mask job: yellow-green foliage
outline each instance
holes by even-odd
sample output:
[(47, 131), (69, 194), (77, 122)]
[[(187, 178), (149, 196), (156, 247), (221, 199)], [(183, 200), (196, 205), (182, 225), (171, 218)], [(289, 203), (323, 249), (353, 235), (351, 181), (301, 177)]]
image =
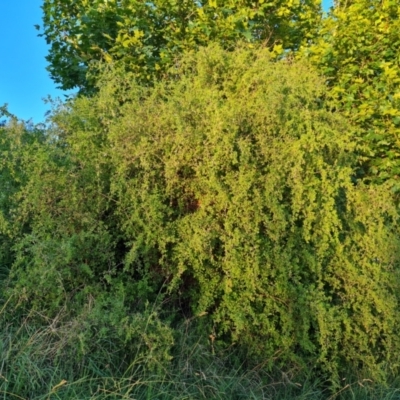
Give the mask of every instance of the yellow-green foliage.
[(364, 169), (363, 174), (378, 181), (392, 180), (392, 184), (399, 190), (400, 158), (400, 144), (399, 140), (400, 128), (400, 9), (399, 2), (394, 0), (354, 0), (350, 1), (338, 1), (328, 18), (324, 19), (322, 28), (314, 45), (307, 50), (312, 61), (326, 77), (335, 106), (344, 112), (347, 117), (360, 128), (359, 134), (365, 142), (367, 149), (361, 158)]
[(277, 353), (292, 359), (297, 356), (312, 355), (334, 374), (341, 362), (366, 366), (376, 371), (385, 361), (397, 362), (398, 301), (397, 296), (398, 279), (394, 240), (386, 226), (395, 214), (384, 188), (355, 186), (351, 179), (352, 153), (355, 148), (348, 123), (339, 116), (325, 111), (318, 101), (324, 90), (320, 81), (306, 64), (270, 63), (268, 52), (237, 51), (233, 56), (212, 48), (186, 61), (176, 83), (160, 84), (145, 98), (137, 95), (119, 111), (123, 114), (109, 130), (110, 156), (116, 168), (111, 190), (118, 198), (123, 231), (132, 242), (131, 263), (140, 251), (138, 243), (158, 249), (161, 273), (171, 280), (171, 289), (187, 291), (194, 314), (211, 313), (220, 333), (228, 333), (234, 341), (244, 341), (264, 357), (271, 358)]
[[(356, 142), (348, 122), (338, 113), (329, 113), (323, 103), (326, 87), (307, 63), (272, 62), (268, 51), (241, 49), (228, 53), (214, 46), (182, 59), (174, 77), (147, 89), (139, 86), (126, 75), (111, 70), (103, 76), (99, 95), (91, 99), (81, 98), (55, 116), (53, 130), (58, 138), (48, 142), (47, 158), (42, 162), (38, 155), (32, 156), (32, 177), (20, 194), (19, 214), (32, 219), (30, 235), (20, 239), (16, 247), (18, 254), (12, 273), (19, 291), (24, 288), (25, 303), (44, 310), (66, 297), (72, 306), (89, 298), (104, 298), (104, 293), (124, 293), (126, 313), (133, 312), (146, 297), (152, 299), (159, 289), (167, 304), (189, 306), (196, 316), (208, 314), (214, 325), (207, 333), (215, 342), (235, 342), (248, 348), (254, 357), (269, 361), (314, 362), (336, 382), (348, 367), (369, 377), (382, 378), (387, 371), (397, 371), (400, 352), (398, 245), (395, 234), (397, 215), (386, 187), (366, 186), (353, 180)], [(166, 353), (160, 338), (160, 354)], [(108, 303), (103, 307), (110, 312), (112, 306)]]
[(97, 80), (96, 61), (102, 60), (108, 63), (118, 62), (134, 73), (137, 78), (146, 83), (163, 76), (170, 67), (175, 65), (176, 60), (183, 52), (196, 51), (198, 47), (216, 41), (226, 48), (232, 48), (238, 40), (246, 40), (250, 42), (261, 42), (280, 51), (284, 48), (296, 49), (314, 36), (320, 17), (320, 0), (275, 0), (271, 1), (259, 0), (157, 0), (149, 1), (127, 0), (44, 0), (43, 8), (44, 36), (51, 46), (48, 57), (50, 75), (65, 89), (77, 87), (84, 91), (90, 91)]

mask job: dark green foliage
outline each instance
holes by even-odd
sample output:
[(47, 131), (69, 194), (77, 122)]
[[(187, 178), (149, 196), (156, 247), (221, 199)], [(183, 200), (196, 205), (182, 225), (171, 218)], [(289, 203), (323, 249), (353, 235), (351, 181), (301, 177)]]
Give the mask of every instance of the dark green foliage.
[(355, 151), (358, 145), (351, 127), (339, 113), (329, 113), (323, 103), (325, 85), (307, 63), (271, 62), (271, 54), (265, 49), (252, 50), (240, 48), (229, 53), (215, 45), (181, 59), (172, 78), (146, 89), (128, 75), (111, 69), (103, 73), (98, 96), (77, 99), (58, 111), (44, 141), (14, 141), (16, 126), (1, 131), (15, 150), (6, 171), (19, 171), (10, 182), (21, 182), (2, 205), (2, 214), (12, 228), (14, 259), (6, 293), (16, 315), (27, 316), (36, 323), (51, 322), (60, 327), (60, 340), (74, 357), (90, 357), (109, 341), (115, 341), (121, 354), (140, 358), (149, 369), (167, 365), (171, 352), (173, 327), (185, 316), (206, 318), (202, 332), (216, 351), (232, 343), (247, 352), (250, 362), (260, 360), (268, 366), (291, 365), (299, 368), (312, 364), (336, 386), (347, 371), (383, 381), (398, 369), (400, 351), (398, 250), (396, 211), (386, 187), (354, 183)]
[[(40, 343), (51, 348), (47, 362), (58, 364), (63, 358), (81, 360), (92, 357), (98, 362), (119, 363), (121, 368), (126, 368), (133, 359), (146, 368), (155, 369), (170, 359), (169, 352), (174, 341), (166, 319), (163, 323), (158, 316), (158, 302), (155, 296), (151, 297), (147, 286), (142, 281), (129, 283), (124, 275), (116, 276), (118, 258), (116, 241), (118, 237), (108, 230), (114, 225), (107, 217), (109, 207), (107, 169), (101, 170), (95, 159), (86, 159), (87, 153), (79, 157), (79, 152), (54, 134), (54, 129), (46, 132), (30, 131), (22, 124), (13, 122), (2, 130), (3, 158), (1, 176), (4, 180), (4, 188), (11, 188), (2, 192), (1, 217), (1, 245), (6, 252), (1, 254), (4, 270), (0, 290), (0, 310), (4, 303), (8, 304), (7, 313), (1, 315), (4, 326), (16, 327), (23, 320), (28, 329), (49, 325), (53, 336), (50, 343)], [(57, 134), (62, 135), (62, 127), (58, 126)], [(148, 299), (153, 299), (152, 305), (148, 305)], [(28, 362), (35, 363), (35, 357)], [(4, 368), (14, 368), (7, 364)]]
[(7, 278), (13, 259), (13, 242), (16, 237), (25, 231), (26, 227), (19, 215), (16, 214), (15, 203), (13, 199), (22, 187), (27, 183), (28, 177), (27, 171), (24, 168), (23, 154), (20, 150), (28, 147), (32, 149), (36, 148), (42, 144), (44, 139), (44, 134), (43, 130), (37, 127), (28, 131), (24, 124), (17, 122), (17, 119), (8, 112), (6, 108), (0, 108), (0, 115), (4, 115), (9, 118), (9, 122), (0, 127), (0, 151), (1, 155), (0, 166), (1, 173), (0, 174), (0, 287)]

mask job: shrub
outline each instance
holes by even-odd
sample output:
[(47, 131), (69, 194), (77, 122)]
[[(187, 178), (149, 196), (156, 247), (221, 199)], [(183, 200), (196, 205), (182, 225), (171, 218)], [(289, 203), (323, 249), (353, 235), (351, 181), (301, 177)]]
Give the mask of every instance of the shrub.
[(14, 247), (17, 254), (12, 273), (19, 300), (38, 310), (55, 312), (62, 304), (83, 304), (88, 295), (103, 299), (119, 285), (125, 293), (123, 303), (128, 316), (142, 310), (145, 300), (163, 299), (164, 308), (197, 316), (208, 314), (212, 322), (207, 333), (213, 345), (235, 343), (249, 350), (253, 357), (275, 363), (314, 363), (336, 383), (346, 370), (360, 371), (363, 376), (384, 379), (386, 372), (397, 371), (400, 351), (398, 301), (399, 285), (396, 228), (397, 213), (385, 186), (364, 185), (354, 179), (354, 152), (357, 147), (350, 124), (338, 113), (329, 112), (323, 104), (325, 85), (307, 63), (273, 62), (267, 50), (239, 48), (230, 53), (213, 46), (184, 57), (169, 78), (151, 88), (141, 87), (124, 74), (111, 70), (104, 72), (100, 93), (92, 98), (80, 98), (53, 117), (57, 139), (48, 142), (43, 158), (32, 154), (30, 178), (17, 197), (18, 211), (30, 221), (30, 235), (21, 236)]

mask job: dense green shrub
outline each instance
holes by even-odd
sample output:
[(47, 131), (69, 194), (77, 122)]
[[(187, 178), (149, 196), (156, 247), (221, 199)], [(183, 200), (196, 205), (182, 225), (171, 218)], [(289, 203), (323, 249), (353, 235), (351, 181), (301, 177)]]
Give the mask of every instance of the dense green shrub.
[[(29, 231), (17, 238), (9, 292), (26, 308), (54, 319), (61, 306), (70, 310), (71, 318), (80, 317), (94, 300), (109, 315), (98, 330), (116, 332), (122, 338), (129, 335), (133, 322), (120, 332), (116, 318), (125, 312), (129, 319), (146, 309), (146, 301), (162, 301), (164, 313), (174, 311), (211, 319), (207, 333), (212, 344), (237, 343), (250, 351), (254, 358), (279, 363), (315, 363), (336, 382), (345, 370), (359, 371), (366, 377), (383, 378), (386, 372), (397, 371), (400, 351), (398, 303), (399, 299), (398, 244), (396, 237), (396, 212), (385, 186), (365, 186), (354, 179), (356, 141), (350, 124), (337, 113), (328, 112), (323, 103), (325, 85), (306, 63), (272, 62), (268, 51), (243, 49), (228, 53), (215, 46), (182, 59), (173, 77), (150, 88), (140, 87), (128, 75), (109, 70), (104, 74), (97, 97), (80, 99), (55, 114), (48, 141), (34, 151), (25, 151), (28, 180), (13, 198), (16, 218), (29, 222)], [(167, 360), (170, 329), (154, 319), (153, 327), (159, 344), (158, 360)], [(107, 294), (123, 299), (115, 314)]]
[(45, 139), (44, 131), (38, 127), (29, 129), (25, 124), (18, 122), (16, 118), (9, 113), (5, 107), (0, 107), (0, 116), (4, 115), (10, 118), (9, 122), (0, 127), (0, 150), (1, 154), (0, 167), (0, 265), (0, 287), (7, 278), (13, 259), (13, 251), (12, 249), (14, 238), (22, 233), (26, 227), (22, 221), (15, 223), (20, 217), (15, 214), (13, 198), (27, 182), (29, 173), (23, 168), (23, 153), (28, 147), (32, 149), (38, 146), (41, 146)]
[[(94, 157), (88, 159), (63, 142), (61, 127), (47, 129), (46, 133), (37, 129), (29, 129), (22, 123), (13, 121), (0, 131), (3, 156), (0, 178), (4, 188), (1, 199), (1, 243), (2, 248), (1, 259), (0, 316), (2, 325), (29, 329), (50, 330), (51, 339), (39, 344), (49, 350), (48, 364), (57, 363), (64, 359), (79, 361), (91, 357), (104, 364), (119, 364), (121, 369), (128, 366), (133, 359), (152, 370), (170, 360), (169, 352), (173, 343), (172, 332), (166, 321), (162, 322), (159, 317), (159, 306), (155, 296), (151, 298), (140, 281), (124, 283), (123, 277), (115, 275), (118, 234), (109, 231), (113, 224), (108, 221), (107, 178), (106, 169), (101, 173)], [(6, 364), (4, 368), (12, 368), (12, 364)], [(35, 357), (28, 362), (35, 363)], [(149, 305), (148, 299), (155, 300)]]

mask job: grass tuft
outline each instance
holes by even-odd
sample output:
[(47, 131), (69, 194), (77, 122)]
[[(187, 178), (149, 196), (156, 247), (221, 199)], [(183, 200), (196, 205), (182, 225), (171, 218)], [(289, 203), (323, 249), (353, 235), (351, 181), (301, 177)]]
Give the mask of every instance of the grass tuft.
[(290, 399), (305, 400), (367, 399), (392, 400), (400, 398), (400, 381), (393, 382), (392, 387), (381, 387), (368, 380), (353, 380), (347, 384), (345, 379), (341, 389), (334, 393), (329, 392), (327, 382), (317, 377), (315, 371), (311, 368), (306, 371), (295, 367), (289, 368), (285, 371), (275, 369), (271, 372), (263, 365), (249, 365), (239, 359), (243, 358), (234, 347), (221, 351), (214, 349), (208, 339), (200, 336), (195, 322), (188, 320), (175, 329), (176, 341), (170, 363), (154, 371), (144, 368), (144, 359), (139, 357), (126, 364), (124, 359), (118, 358), (121, 353), (110, 345), (104, 348), (104, 354), (98, 352), (80, 359), (75, 358), (71, 349), (62, 346), (63, 341), (51, 326), (35, 326), (26, 318), (19, 325), (10, 323), (1, 327), (0, 356), (0, 400), (68, 400), (72, 399), (111, 400), (123, 399), (148, 400), (173, 400), (205, 399), (222, 400), (261, 399), (286, 400)]

